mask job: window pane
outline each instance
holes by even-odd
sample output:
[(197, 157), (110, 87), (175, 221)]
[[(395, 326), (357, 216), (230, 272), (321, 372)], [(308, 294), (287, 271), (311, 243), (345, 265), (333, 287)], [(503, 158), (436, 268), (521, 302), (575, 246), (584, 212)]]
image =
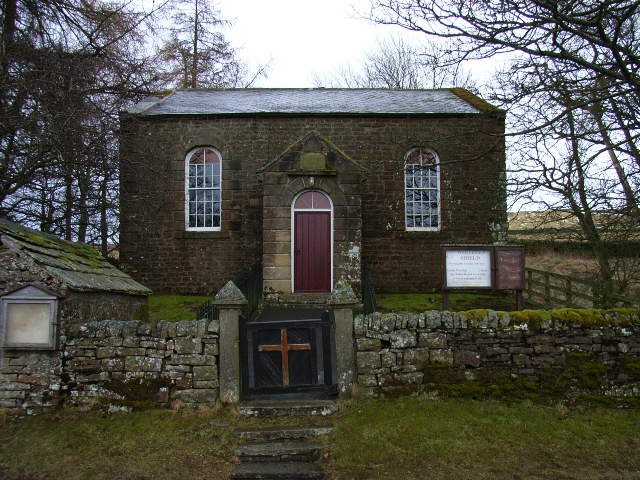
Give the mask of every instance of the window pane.
[(8, 303), (7, 308), (6, 331), (6, 343), (11, 344), (49, 344), (50, 338), (50, 320), (51, 308), (49, 303)]
[(414, 227), (414, 217), (412, 216), (407, 216), (407, 227)]
[(190, 164), (200, 164), (204, 163), (204, 149), (199, 149), (199, 150), (193, 153), (190, 159)]
[(321, 192), (312, 192), (312, 196), (313, 208), (320, 209), (330, 209), (331, 207), (329, 199)]
[(313, 197), (312, 192), (305, 192), (298, 197), (295, 203), (294, 208), (299, 209), (309, 209), (313, 207)]
[(213, 226), (218, 227), (220, 226), (220, 216), (218, 215), (214, 215), (213, 218)]
[(216, 163), (211, 165), (210, 166), (212, 170), (212, 186), (216, 187), (220, 187), (220, 164)]
[(220, 196), (221, 198), (221, 191), (219, 190), (212, 190), (212, 200), (215, 202), (219, 202), (221, 201)]
[(211, 149), (206, 149), (205, 156), (205, 162), (208, 164), (214, 164), (218, 163), (219, 165), (219, 158), (215, 151)]
[(431, 226), (434, 227), (438, 227), (439, 223), (439, 219), (438, 216), (432, 216), (431, 222)]
[(212, 165), (205, 165), (204, 168), (204, 187), (209, 188), (211, 188), (213, 185)]
[(191, 214), (190, 216), (189, 214), (189, 227), (196, 227), (196, 216), (195, 214)]
[(416, 216), (415, 215), (414, 220), (415, 227), (422, 227), (422, 217), (420, 216)]
[(220, 213), (220, 204), (219, 202), (215, 202), (214, 204), (213, 202), (213, 213), (217, 215), (221, 214)]
[(434, 174), (430, 176), (429, 180), (429, 184), (428, 184), (430, 188), (434, 188), (434, 189), (438, 187), (437, 177), (438, 176)]

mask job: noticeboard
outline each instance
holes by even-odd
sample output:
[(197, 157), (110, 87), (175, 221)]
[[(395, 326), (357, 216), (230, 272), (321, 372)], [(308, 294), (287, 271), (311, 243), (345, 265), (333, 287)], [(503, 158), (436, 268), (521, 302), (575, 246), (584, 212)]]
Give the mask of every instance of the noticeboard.
[(500, 289), (505, 289), (522, 290), (525, 288), (524, 279), (524, 251), (523, 247), (496, 247), (494, 252), (496, 269), (495, 288)]
[(471, 287), (488, 288), (492, 287), (492, 264), (491, 251), (487, 249), (450, 249), (445, 251), (445, 262), (446, 280), (445, 284), (447, 288), (467, 288)]
[(444, 245), (443, 250), (443, 289), (507, 289), (520, 290), (524, 289), (524, 247), (518, 246), (467, 245)]

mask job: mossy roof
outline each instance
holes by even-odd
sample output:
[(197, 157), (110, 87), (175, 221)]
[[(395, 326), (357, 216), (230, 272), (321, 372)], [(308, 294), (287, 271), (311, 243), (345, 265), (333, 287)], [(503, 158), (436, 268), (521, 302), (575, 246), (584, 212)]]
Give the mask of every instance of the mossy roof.
[(129, 109), (129, 113), (147, 116), (178, 115), (248, 115), (269, 114), (326, 115), (330, 114), (347, 115), (396, 115), (453, 114), (476, 114), (488, 112), (500, 112), (500, 110), (465, 89), (459, 88), (425, 89), (389, 89), (301, 88), (246, 88), (242, 89), (181, 89), (155, 96), (147, 97)]
[(94, 248), (86, 244), (67, 241), (45, 233), (22, 226), (4, 219), (0, 218), (0, 244), (8, 249), (31, 258), (40, 266), (63, 283), (69, 289), (77, 291), (99, 291), (131, 294), (136, 295), (150, 295), (151, 291), (112, 265)]

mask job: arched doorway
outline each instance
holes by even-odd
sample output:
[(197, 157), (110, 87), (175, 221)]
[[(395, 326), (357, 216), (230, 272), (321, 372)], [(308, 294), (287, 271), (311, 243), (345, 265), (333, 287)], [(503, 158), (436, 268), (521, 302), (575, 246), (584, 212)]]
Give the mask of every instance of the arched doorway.
[(304, 191), (295, 197), (292, 204), (292, 287), (294, 292), (330, 292), (333, 281), (332, 277), (333, 231), (333, 206), (330, 198), (324, 192), (314, 190), (312, 191)]

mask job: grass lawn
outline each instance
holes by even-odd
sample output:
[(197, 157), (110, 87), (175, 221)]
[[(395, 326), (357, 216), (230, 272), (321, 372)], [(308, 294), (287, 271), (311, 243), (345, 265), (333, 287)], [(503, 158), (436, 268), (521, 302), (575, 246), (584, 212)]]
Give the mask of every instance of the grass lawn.
[[(378, 311), (387, 312), (393, 311), (398, 312), (402, 311), (419, 313), (428, 310), (442, 310), (442, 295), (438, 293), (419, 294), (415, 293), (377, 293), (376, 298), (378, 305)], [(508, 311), (515, 310), (515, 298), (513, 293), (504, 292), (492, 293), (489, 292), (485, 293), (450, 293), (450, 310), (455, 311), (462, 311), (474, 309), (490, 309), (504, 311)]]
[(210, 298), (206, 296), (191, 296), (169, 295), (151, 295), (149, 298), (149, 307), (148, 311), (149, 321), (154, 322), (160, 320), (171, 321), (196, 320), (196, 313), (199, 306)]
[(640, 479), (640, 410), (622, 410), (578, 407), (571, 410), (528, 403), (487, 402), (459, 400), (435, 401), (406, 398), (391, 400), (360, 401), (329, 418), (256, 420), (237, 417), (230, 408), (205, 411), (187, 411), (151, 410), (105, 416), (98, 412), (66, 411), (8, 422), (0, 428), (0, 477), (6, 480), (49, 479), (133, 480), (226, 479), (234, 465), (233, 450), (238, 443), (232, 433), (236, 427), (308, 422), (320, 423), (331, 421), (337, 428), (325, 441), (330, 455), (321, 462), (332, 479), (499, 479), (539, 480), (546, 479), (615, 480)]
[(483, 402), (466, 400), (427, 401), (414, 398), (362, 402), (356, 405), (340, 419), (330, 441), (331, 460), (326, 467), (333, 479), (433, 479), (442, 480), (479, 479), (540, 480), (546, 479), (605, 480), (640, 479), (640, 410), (588, 409), (576, 410), (525, 403), (509, 404), (491, 401)]

